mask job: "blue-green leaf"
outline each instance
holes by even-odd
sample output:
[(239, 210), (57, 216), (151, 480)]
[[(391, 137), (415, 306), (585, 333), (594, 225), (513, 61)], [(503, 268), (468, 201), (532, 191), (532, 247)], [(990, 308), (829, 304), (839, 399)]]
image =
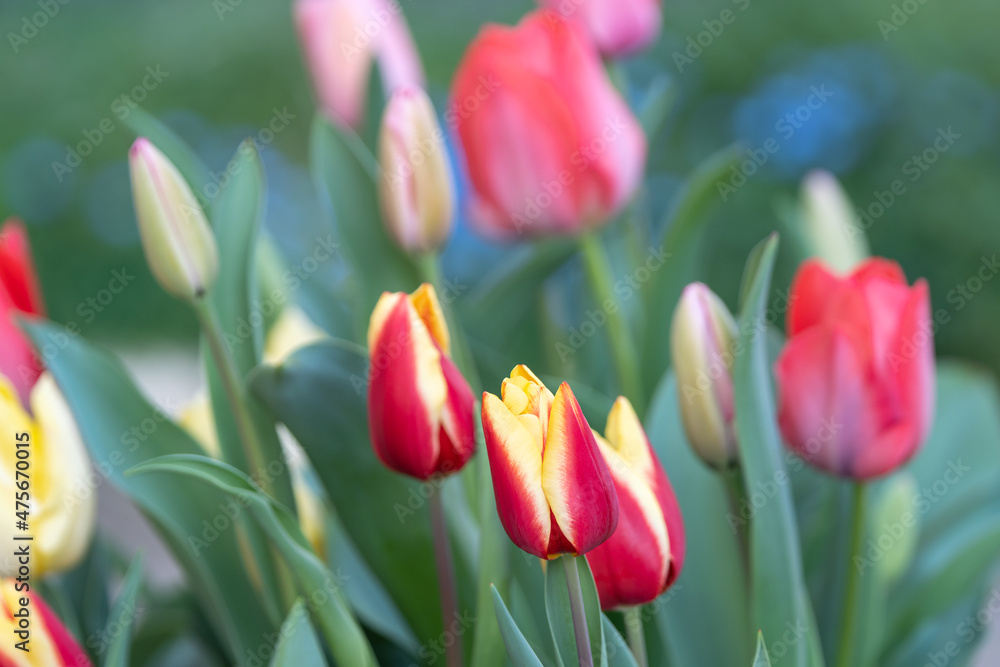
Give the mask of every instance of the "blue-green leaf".
[(137, 598), (142, 581), (143, 567), (143, 559), (140, 553), (133, 561), (128, 570), (110, 616), (108, 625), (103, 636), (112, 638), (107, 650), (104, 662), (104, 667), (126, 667), (130, 664), (129, 659), (131, 640), (131, 629), (138, 614), (136, 607)]
[(516, 667), (543, 667), (541, 663), (515, 623), (496, 588), (491, 586), (491, 592), (495, 608), (495, 612), (500, 631), (510, 659)]
[(585, 557), (563, 556), (547, 562), (545, 574), (545, 605), (551, 633), (558, 657), (564, 667), (580, 664), (577, 651), (575, 631), (571, 610), (566, 568), (577, 567), (582, 592), (593, 664), (597, 666), (606, 665), (607, 661), (601, 610), (597, 591), (591, 571)]
[(300, 598), (292, 608), (282, 626), (279, 639), (274, 656), (270, 662), (270, 667), (326, 667), (327, 663), (321, 647), (310, 622), (303, 602)]

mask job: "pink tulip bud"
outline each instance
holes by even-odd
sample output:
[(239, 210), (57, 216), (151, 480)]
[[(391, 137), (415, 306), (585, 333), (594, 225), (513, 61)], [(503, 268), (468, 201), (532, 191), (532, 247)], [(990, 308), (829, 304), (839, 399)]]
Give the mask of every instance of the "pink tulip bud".
[(554, 396), (526, 366), (518, 365), (502, 384), (500, 397), (484, 392), (482, 406), (482, 421), (499, 517), (510, 539), (521, 549), (540, 558), (554, 558), (565, 553), (580, 555), (591, 551), (613, 535), (618, 522), (619, 506), (611, 475), (599, 452), (595, 438), (569, 385), (564, 382)]
[(602, 608), (606, 610), (647, 604), (666, 591), (676, 579), (682, 569), (685, 555), (685, 532), (679, 506), (669, 481), (632, 406), (626, 398), (619, 396), (608, 416), (605, 438), (596, 436), (599, 447), (613, 479), (619, 503), (619, 524), (612, 537), (589, 553), (587, 558), (595, 579)]
[(485, 234), (508, 238), (522, 234), (530, 236), (578, 233), (606, 222), (624, 206), (640, 186), (645, 161), (646, 141), (641, 127), (610, 82), (594, 46), (578, 23), (562, 20), (556, 13), (542, 10), (529, 15), (515, 28), (489, 24), (474, 40), (462, 60), (453, 84), (451, 108), (446, 116), (456, 129), (464, 150), (471, 184), (471, 218)]
[(831, 473), (854, 479), (866, 479), (890, 473), (908, 460), (927, 436), (933, 419), (935, 375), (928, 286), (922, 279), (909, 287), (899, 265), (889, 260), (873, 257), (844, 277), (833, 273), (817, 260), (808, 260), (800, 268), (792, 284), (788, 320), (788, 340), (775, 366), (779, 392), (779, 424), (787, 444), (808, 462)]
[(539, 0), (539, 4), (567, 19), (580, 21), (586, 28), (591, 38), (602, 53), (612, 57), (620, 57), (632, 54), (652, 43), (659, 36), (661, 21), (660, 0)]
[(452, 226), (454, 193), (446, 144), (432, 105), (426, 94), (418, 88), (400, 88), (391, 98), (383, 118), (379, 142), (379, 157), (382, 174), (379, 185), (383, 221), (398, 244), (410, 253), (433, 251), (443, 244), (449, 235)]
[(294, 9), (296, 25), (322, 112), (333, 122), (355, 129), (362, 125), (372, 62), (377, 61), (387, 94), (404, 85), (422, 86), (424, 82), (422, 66), (399, 3), (392, 0), (297, 0)]

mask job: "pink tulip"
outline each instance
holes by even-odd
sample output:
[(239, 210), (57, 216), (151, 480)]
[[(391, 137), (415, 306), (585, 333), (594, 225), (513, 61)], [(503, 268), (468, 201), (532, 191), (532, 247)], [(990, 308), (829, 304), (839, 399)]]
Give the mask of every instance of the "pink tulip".
[(424, 76), (420, 59), (399, 4), (394, 0), (297, 0), (294, 8), (296, 24), (321, 108), (331, 121), (357, 130), (363, 123), (368, 83), (373, 61), (377, 61), (386, 93), (390, 94), (400, 87), (408, 85), (423, 87)]
[(935, 373), (928, 286), (922, 279), (910, 287), (897, 263), (877, 258), (868, 260), (847, 276), (837, 276), (815, 259), (802, 264), (792, 284), (788, 322), (789, 339), (775, 366), (779, 390), (779, 424), (788, 445), (806, 460), (831, 473), (859, 480), (883, 475), (906, 463), (927, 436), (933, 419)]
[(652, 43), (659, 36), (661, 21), (661, 4), (659, 0), (539, 0), (540, 5), (558, 13), (565, 18), (580, 21), (586, 28), (591, 38), (603, 54), (614, 57), (630, 55)]
[(640, 125), (608, 79), (596, 50), (578, 22), (569, 22), (544, 9), (526, 16), (517, 27), (490, 25), (483, 29), (468, 49), (458, 69), (452, 89), (452, 103), (448, 116), (463, 146), (472, 187), (470, 213), (474, 223), (487, 235), (509, 238), (522, 233), (531, 236), (578, 233), (606, 222), (625, 205), (641, 184), (647, 144)]
[(0, 229), (0, 372), (14, 383), (23, 405), (28, 405), (30, 391), (41, 372), (41, 368), (30, 344), (14, 321), (18, 313), (45, 315), (45, 310), (29, 244), (27, 233), (22, 222), (11, 218)]

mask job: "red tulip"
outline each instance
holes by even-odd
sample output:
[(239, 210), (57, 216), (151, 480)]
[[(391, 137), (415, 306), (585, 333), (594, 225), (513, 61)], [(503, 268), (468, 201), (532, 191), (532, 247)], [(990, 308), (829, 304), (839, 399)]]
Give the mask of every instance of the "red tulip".
[(900, 267), (893, 261), (877, 258), (866, 261), (846, 277), (835, 275), (815, 259), (805, 262), (792, 283), (788, 321), (788, 341), (777, 362), (776, 372), (779, 389), (779, 421), (786, 443), (806, 460), (833, 474), (862, 480), (888, 473), (909, 460), (927, 435), (933, 419), (935, 373), (928, 287), (921, 279), (910, 288)]
[(45, 310), (25, 228), (19, 220), (10, 219), (0, 229), (0, 372), (14, 383), (23, 405), (28, 405), (30, 391), (41, 372), (41, 368), (30, 344), (15, 323), (14, 319), (17, 313), (45, 315)]
[(447, 117), (456, 128), (465, 153), (472, 190), (470, 215), (483, 232), (493, 236), (572, 234), (600, 225), (618, 212), (640, 186), (647, 146), (641, 127), (608, 79), (597, 52), (578, 23), (565, 21), (550, 11), (538, 11), (527, 16), (517, 27), (486, 26), (472, 43), (458, 68), (452, 91), (452, 106)]
[(539, 4), (567, 18), (582, 21), (591, 38), (603, 54), (614, 57), (626, 56), (640, 50), (654, 41), (660, 33), (661, 9), (659, 0), (539, 0)]
[(483, 394), (482, 421), (499, 517), (509, 537), (519, 548), (538, 557), (551, 559), (565, 553), (580, 555), (591, 551), (611, 536), (618, 522), (619, 507), (611, 475), (599, 451), (595, 438), (569, 385), (564, 382), (554, 396), (526, 366), (518, 365), (501, 385), (501, 398), (489, 393)]
[(401, 86), (423, 86), (424, 78), (422, 66), (399, 3), (389, 0), (297, 0), (294, 8), (295, 20), (321, 108), (330, 120), (357, 129), (362, 125), (369, 77), (373, 61), (377, 61), (386, 92), (391, 93)]
[(597, 441), (611, 474), (617, 493), (620, 511), (618, 526), (612, 537), (589, 553), (587, 558), (594, 576), (603, 610), (647, 604), (669, 588), (682, 570), (685, 554), (685, 533), (679, 506), (669, 481), (633, 408), (626, 398), (619, 397), (609, 413), (606, 430), (606, 439), (598, 437)]
[[(0, 627), (4, 640), (0, 645), (0, 667), (36, 666), (41, 667), (90, 667), (92, 664), (88, 656), (41, 597), (24, 588), (16, 588), (25, 584), (16, 584), (15, 579), (5, 579), (0, 584)], [(28, 635), (21, 636), (20, 618), (16, 615), (27, 609), (29, 621)], [(25, 645), (27, 652), (17, 648), (17, 643), (25, 639), (29, 640)]]
[(373, 448), (380, 460), (391, 469), (424, 480), (436, 474), (449, 474), (459, 471), (475, 451), (474, 397), (468, 384), (449, 356), (450, 342), (446, 323), (433, 287), (425, 283), (411, 295), (384, 292), (371, 315), (368, 338), (371, 367), (368, 391), (368, 417)]

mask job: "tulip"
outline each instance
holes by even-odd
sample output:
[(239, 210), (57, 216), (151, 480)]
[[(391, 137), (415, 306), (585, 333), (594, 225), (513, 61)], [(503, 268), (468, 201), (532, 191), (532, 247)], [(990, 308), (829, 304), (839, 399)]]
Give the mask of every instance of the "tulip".
[(928, 286), (922, 279), (910, 287), (899, 265), (889, 260), (874, 257), (846, 276), (836, 275), (815, 259), (802, 264), (791, 286), (788, 320), (788, 340), (775, 366), (779, 393), (779, 424), (787, 444), (804, 459), (830, 473), (859, 480), (884, 475), (908, 461), (928, 434), (933, 418), (935, 376)]
[(569, 385), (564, 382), (554, 396), (526, 366), (518, 365), (501, 385), (501, 398), (489, 393), (483, 394), (482, 421), (499, 517), (510, 539), (521, 549), (540, 558), (552, 559), (562, 554), (581, 555), (591, 551), (611, 537), (618, 523), (619, 505), (611, 475), (598, 447), (596, 440)]
[(616, 57), (627, 56), (651, 44), (659, 36), (661, 20), (660, 0), (539, 0), (540, 5), (556, 12), (565, 18), (581, 21), (598, 49), (607, 56)]
[(452, 89), (452, 107), (449, 113), (464, 149), (471, 186), (470, 216), (481, 232), (507, 239), (522, 233), (529, 235), (575, 234), (606, 222), (625, 205), (641, 184), (647, 144), (640, 125), (612, 85), (594, 47), (578, 23), (566, 21), (551, 12), (538, 11), (528, 15), (514, 28), (489, 24), (472, 42), (458, 69)]
[[(92, 663), (87, 654), (41, 597), (30, 590), (27, 583), (6, 578), (0, 584), (0, 633), (5, 639), (0, 645), (0, 665), (14, 667), (91, 667)], [(22, 609), (27, 610), (30, 620), (29, 636), (23, 646), (26, 650), (17, 647), (23, 638), (17, 634), (21, 629), (16, 614), (21, 613)]]
[(146, 258), (154, 277), (165, 290), (181, 299), (192, 300), (202, 297), (213, 284), (218, 268), (218, 255), (214, 236), (202, 210), (189, 186), (174, 165), (147, 139), (140, 137), (132, 145), (129, 156), (133, 197), (141, 239)]
[(597, 586), (602, 609), (630, 607), (649, 603), (669, 588), (681, 571), (685, 554), (685, 533), (679, 506), (669, 481), (632, 406), (626, 398), (619, 396), (609, 413), (605, 437), (595, 436), (614, 483), (620, 509), (618, 526), (611, 538), (586, 555)]
[(362, 125), (371, 66), (377, 60), (386, 93), (390, 94), (399, 87), (408, 85), (423, 86), (424, 76), (419, 56), (398, 3), (391, 0), (297, 0), (294, 8), (295, 22), (322, 111), (332, 121), (348, 128), (357, 129)]
[[(86, 451), (69, 408), (49, 372), (44, 372), (30, 391), (30, 414), (22, 405), (11, 383), (0, 375), (0, 421), (12, 442), (2, 450), (2, 472), (0, 478), (1, 497), (10, 498), (12, 511), (15, 494), (24, 492), (14, 475), (19, 451), (28, 451), (30, 480), (26, 530), (17, 528), (13, 517), (0, 525), (3, 545), (15, 545), (14, 537), (31, 536), (31, 574), (35, 576), (66, 570), (74, 566), (84, 555), (94, 530), (95, 518), (95, 493), (88, 483), (90, 467)], [(0, 576), (17, 576), (19, 564), (11, 555), (5, 554), (0, 560)], [(31, 444), (24, 448), (14, 446), (14, 442)]]
[(734, 421), (733, 385), (731, 371), (732, 356), (737, 336), (737, 325), (720, 298), (702, 283), (692, 283), (685, 288), (673, 317), (671, 332), (671, 349), (674, 368), (679, 388), (680, 412), (689, 443), (696, 454), (709, 465), (715, 468), (724, 468), (735, 462), (738, 452)]
[(837, 179), (831, 173), (821, 170), (816, 170), (807, 174), (802, 186), (802, 196), (805, 232), (811, 250), (837, 272), (848, 272), (869, 254), (864, 233), (858, 222), (850, 201)]
[(444, 134), (437, 121), (433, 106), (425, 93), (417, 88), (402, 88), (393, 95), (384, 113), (379, 140), (379, 155), (382, 177), (378, 182), (383, 219), (391, 235), (402, 248), (411, 253), (423, 253), (437, 249), (447, 239), (452, 225), (454, 193)]
[(368, 331), (368, 342), (371, 364), (368, 391), (368, 411), (371, 439), (376, 456), (390, 469), (424, 480), (436, 474), (449, 474), (459, 471), (473, 454), (475, 447), (474, 416), (474, 397), (468, 384), (449, 356), (450, 345), (447, 325), (433, 286), (424, 283), (411, 296), (401, 292), (383, 294), (373, 310)]
[(31, 389), (42, 370), (32, 347), (14, 321), (15, 313), (45, 315), (45, 310), (24, 225), (19, 220), (10, 219), (0, 229), (0, 373), (8, 377), (14, 383), (23, 404), (29, 401)]

